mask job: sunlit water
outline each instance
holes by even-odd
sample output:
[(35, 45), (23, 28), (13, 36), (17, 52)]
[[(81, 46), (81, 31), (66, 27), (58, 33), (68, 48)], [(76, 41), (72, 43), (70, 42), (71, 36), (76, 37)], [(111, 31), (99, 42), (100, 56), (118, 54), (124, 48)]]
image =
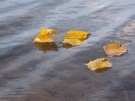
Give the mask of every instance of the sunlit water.
[[(135, 16), (135, 0), (17, 0), (0, 0), (0, 68), (0, 101), (135, 101), (135, 61)], [(74, 29), (87, 31), (93, 33), (86, 42), (80, 46), (67, 49), (61, 48), (57, 51), (50, 51), (45, 53), (37, 49), (33, 43), (33, 40), (42, 27), (49, 28), (53, 28), (58, 30), (59, 32), (58, 36), (62, 36), (69, 30)], [(103, 46), (112, 42), (119, 42), (122, 44), (126, 45), (128, 49), (128, 53), (122, 56), (118, 57), (108, 57), (111, 62), (112, 62), (113, 66), (109, 69), (101, 73), (92, 72), (88, 70), (85, 64), (92, 60), (99, 58), (106, 57), (106, 56), (103, 50)]]

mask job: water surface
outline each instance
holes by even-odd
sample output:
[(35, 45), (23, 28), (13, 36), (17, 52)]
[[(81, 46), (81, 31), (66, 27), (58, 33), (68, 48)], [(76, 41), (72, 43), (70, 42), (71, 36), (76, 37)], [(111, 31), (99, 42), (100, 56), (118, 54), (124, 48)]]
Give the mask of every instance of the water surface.
[[(1, 0), (0, 3), (1, 4), (0, 9), (0, 101), (135, 101), (135, 69), (134, 65), (135, 55), (135, 10), (135, 0), (66, 0), (24, 0), (20, 1), (14, 0), (6, 1), (8, 0)], [(78, 47), (75, 47), (68, 49), (61, 48), (57, 51), (44, 52), (37, 49), (33, 43), (33, 40), (42, 27), (49, 28), (53, 28), (59, 30), (59, 36), (64, 35), (67, 31), (71, 29), (83, 30), (93, 33), (86, 42), (86, 43)], [(125, 45), (129, 49), (127, 54), (119, 57), (108, 57), (114, 66), (102, 73), (90, 72), (85, 64), (92, 60), (99, 58), (106, 57), (106, 56), (103, 50), (103, 46), (112, 42), (119, 42)]]

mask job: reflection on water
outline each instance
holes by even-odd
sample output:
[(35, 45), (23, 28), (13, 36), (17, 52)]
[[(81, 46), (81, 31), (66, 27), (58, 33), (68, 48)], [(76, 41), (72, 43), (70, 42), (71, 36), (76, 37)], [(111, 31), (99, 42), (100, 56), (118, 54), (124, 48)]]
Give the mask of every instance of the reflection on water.
[(62, 47), (68, 49), (73, 47), (71, 44), (67, 43), (63, 43)]
[(103, 68), (95, 70), (97, 73), (101, 73), (111, 68)]
[(42, 43), (34, 42), (34, 44), (36, 47), (37, 48), (41, 51), (47, 52), (48, 51), (58, 51), (60, 47), (61, 48), (65, 48), (68, 49), (73, 47), (75, 46), (71, 46), (73, 45), (67, 43), (63, 43), (63, 45), (61, 46), (57, 46), (56, 43), (52, 42), (46, 42)]
[(48, 42), (40, 43), (34, 42), (35, 46), (41, 51), (47, 52), (48, 51), (58, 51), (58, 49), (57, 45), (53, 42)]

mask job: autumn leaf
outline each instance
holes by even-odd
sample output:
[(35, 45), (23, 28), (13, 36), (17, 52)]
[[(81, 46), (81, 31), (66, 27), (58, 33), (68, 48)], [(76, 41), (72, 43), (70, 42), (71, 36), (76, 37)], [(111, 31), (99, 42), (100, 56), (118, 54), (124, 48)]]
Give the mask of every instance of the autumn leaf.
[(65, 39), (85, 39), (86, 38), (88, 34), (91, 34), (88, 32), (75, 30), (70, 30), (70, 32), (69, 30), (65, 36)]
[(77, 46), (83, 44), (85, 42), (85, 38), (84, 40), (82, 39), (83, 40), (75, 39), (64, 39), (63, 43), (64, 41), (64, 43), (68, 43), (72, 45), (73, 46)]
[(103, 47), (105, 51), (108, 56), (119, 56), (127, 52), (128, 49), (123, 45), (119, 44), (121, 43), (113, 42), (115, 43), (109, 44)]
[(90, 70), (95, 71), (101, 69), (99, 70), (111, 67), (112, 65), (108, 59), (106, 58), (99, 58), (101, 59), (97, 59), (93, 61), (90, 61), (87, 65)]
[(44, 28), (43, 27), (40, 31), (40, 34), (43, 35), (48, 35), (49, 34), (47, 30)]
[(34, 42), (39, 42), (41, 43), (46, 42), (53, 42), (53, 38), (51, 36), (47, 35), (45, 35), (39, 34), (34, 40)]
[(57, 34), (57, 30), (53, 29), (50, 29), (42, 28), (40, 32), (41, 35), (53, 34)]
[(34, 43), (37, 48), (41, 51), (47, 52), (48, 51), (57, 51), (58, 49), (57, 45), (53, 42), (49, 42), (41, 43), (36, 42)]
[(67, 43), (73, 46), (78, 46), (84, 43), (86, 39), (88, 39), (90, 35), (90, 33), (83, 31), (74, 30), (70, 30), (70, 32), (69, 30), (65, 36), (65, 38), (63, 42), (66, 43)]

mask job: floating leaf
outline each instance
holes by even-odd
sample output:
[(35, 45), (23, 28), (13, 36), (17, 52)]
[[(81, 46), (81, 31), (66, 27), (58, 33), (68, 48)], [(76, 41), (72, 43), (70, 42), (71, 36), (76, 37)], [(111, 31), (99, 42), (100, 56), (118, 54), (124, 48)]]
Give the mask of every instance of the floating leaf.
[(88, 34), (84, 37), (86, 38), (80, 39), (78, 39), (74, 37), (75, 38), (71, 37), (73, 38), (65, 38), (63, 42), (66, 43), (67, 43), (73, 46), (78, 46), (86, 42), (84, 41), (89, 38), (90, 34)]
[(86, 38), (89, 33), (90, 35), (90, 33), (83, 31), (74, 30), (70, 30), (70, 32), (69, 30), (65, 36), (65, 39), (85, 39)]
[(104, 45), (104, 49), (107, 55), (110, 56), (119, 56), (127, 52), (127, 48), (125, 46), (115, 42), (116, 43), (109, 44), (105, 46)]
[(84, 40), (82, 39), (83, 40), (75, 39), (64, 39), (64, 41), (63, 42), (71, 44), (73, 46), (77, 46), (83, 44), (85, 42), (85, 38)]
[(41, 51), (47, 52), (48, 51), (57, 51), (58, 49), (57, 45), (53, 42), (52, 42), (38, 43), (36, 42), (34, 43), (37, 48)]
[(95, 71), (99, 69), (103, 69), (111, 67), (112, 65), (107, 58), (99, 58), (101, 59), (97, 59), (93, 61), (90, 61), (87, 65), (90, 70)]
[(43, 35), (45, 35), (49, 34), (47, 30), (43, 28), (40, 30), (40, 34)]
[(41, 35), (53, 34), (57, 34), (57, 30), (53, 29), (48, 29), (42, 28), (40, 32)]
[(51, 36), (47, 35), (45, 35), (39, 34), (34, 40), (34, 42), (41, 42), (39, 43), (46, 42), (53, 42), (53, 38)]

